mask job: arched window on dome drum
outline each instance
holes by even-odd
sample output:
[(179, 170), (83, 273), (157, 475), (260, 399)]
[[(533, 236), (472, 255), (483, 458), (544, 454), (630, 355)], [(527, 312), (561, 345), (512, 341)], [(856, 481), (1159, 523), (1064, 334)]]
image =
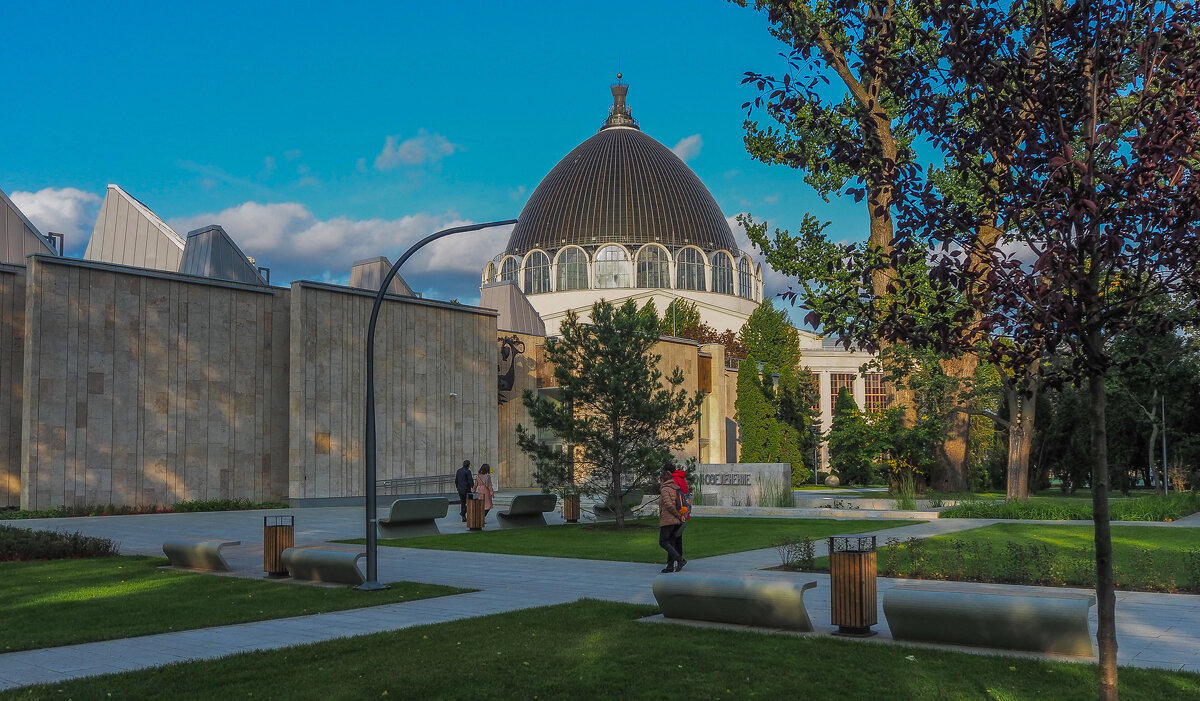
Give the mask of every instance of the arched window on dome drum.
[(595, 269), (597, 288), (630, 288), (631, 266), (627, 252), (619, 246), (606, 246), (597, 252)]
[(496, 270), (493, 262), (489, 262), (485, 268), (483, 276), (483, 280), (486, 285), (496, 281)]
[(525, 294), (533, 294), (550, 292), (550, 265), (548, 256), (540, 251), (534, 251), (527, 259), (525, 275), (524, 290)]
[(509, 256), (503, 262), (500, 277), (500, 281), (510, 281), (517, 282), (519, 266), (517, 258)]
[(559, 254), (557, 266), (557, 291), (588, 289), (588, 279), (587, 256), (580, 248), (568, 248)]
[(637, 253), (637, 288), (670, 288), (669, 266), (666, 251), (656, 246), (647, 246)]
[(713, 254), (713, 291), (726, 294), (734, 294), (733, 273), (732, 264), (728, 255), (722, 252), (717, 252)]
[(702, 291), (706, 291), (705, 278), (705, 268), (703, 256), (698, 250), (691, 248), (684, 248), (679, 251), (677, 262), (677, 288), (682, 289)]
[(738, 261), (739, 285), (739, 296), (752, 300), (754, 297), (754, 291), (753, 276), (748, 259), (743, 258)]

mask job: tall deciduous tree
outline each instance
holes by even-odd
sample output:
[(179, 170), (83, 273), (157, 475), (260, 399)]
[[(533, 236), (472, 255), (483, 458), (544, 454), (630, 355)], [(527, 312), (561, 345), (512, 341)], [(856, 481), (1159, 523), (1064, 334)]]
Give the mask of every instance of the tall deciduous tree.
[(767, 298), (752, 313), (739, 332), (738, 339), (745, 347), (748, 355), (770, 367), (775, 372), (789, 371), (794, 372), (799, 368), (801, 356), (799, 344), (799, 333), (791, 324), (783, 310), (776, 309), (771, 300)]
[[(742, 82), (755, 85), (761, 94), (744, 107), (763, 110), (779, 126), (765, 128), (750, 119), (745, 124), (747, 149), (755, 158), (769, 164), (782, 164), (804, 171), (804, 180), (826, 199), (831, 194), (846, 192), (865, 202), (870, 229), (863, 250), (885, 264), (872, 266), (867, 279), (828, 276), (823, 269), (837, 265), (843, 252), (823, 240), (819, 219), (806, 214), (794, 239), (779, 231), (785, 241), (770, 241), (764, 224), (745, 214), (740, 221), (777, 271), (800, 277), (804, 304), (821, 316), (826, 330), (837, 331), (839, 317), (856, 323), (888, 306), (897, 270), (889, 266), (894, 237), (893, 208), (898, 182), (916, 167), (902, 94), (893, 91), (898, 68), (910, 68), (898, 59), (908, 51), (926, 55), (933, 51), (924, 34), (914, 30), (910, 0), (801, 0), (754, 0), (754, 5), (768, 16), (770, 33), (788, 46), (789, 72), (781, 78), (749, 71)], [(970, 417), (957, 412), (949, 416), (933, 482), (940, 490), (957, 491), (966, 487), (965, 460)], [(941, 359), (945, 372), (967, 384), (973, 378), (978, 359), (972, 354), (959, 354)], [(888, 384), (888, 404), (905, 406), (907, 424), (916, 421), (916, 410), (909, 392)], [(894, 341), (873, 337), (870, 344), (889, 345)], [(732, 0), (746, 6), (748, 0)]]
[[(1080, 0), (1076, 2), (1021, 2), (978, 0), (950, 4), (920, 0), (928, 39), (941, 47), (928, 72), (930, 57), (911, 55), (913, 82), (905, 89), (911, 120), (945, 153), (948, 172), (960, 182), (972, 182), (984, 202), (981, 208), (963, 207), (932, 182), (897, 206), (900, 222), (893, 262), (929, 257), (931, 246), (937, 251), (934, 274), (983, 312), (983, 329), (1008, 343), (991, 345), (987, 352), (998, 360), (1028, 365), (1049, 352), (1064, 358), (1057, 377), (1087, 386), (1091, 414), (1092, 490), (1095, 530), (1101, 699), (1117, 698), (1115, 609), (1109, 505), (1106, 380), (1114, 361), (1111, 339), (1131, 324), (1153, 321), (1153, 300), (1200, 287), (1200, 88), (1200, 5), (1146, 0)], [(947, 345), (957, 344), (965, 318), (947, 318), (943, 330)], [(1000, 234), (991, 241), (979, 237), (981, 210)]]
[[(522, 397), (537, 430), (552, 433), (566, 445), (566, 451), (539, 440), (536, 432), (518, 425), (518, 445), (535, 460), (538, 484), (553, 488), (569, 485), (583, 494), (608, 497), (618, 503), (630, 489), (654, 489), (662, 463), (692, 439), (700, 414), (701, 392), (691, 396), (682, 386), (684, 377), (678, 366), (665, 378), (659, 366), (662, 357), (652, 351), (660, 336), (657, 316), (640, 312), (633, 300), (616, 307), (603, 300), (593, 306), (590, 323), (582, 323), (570, 312), (560, 329), (560, 337), (546, 340), (546, 360), (552, 364), (560, 396), (558, 402), (526, 391)], [(615, 510), (618, 529), (625, 525), (621, 508)]]

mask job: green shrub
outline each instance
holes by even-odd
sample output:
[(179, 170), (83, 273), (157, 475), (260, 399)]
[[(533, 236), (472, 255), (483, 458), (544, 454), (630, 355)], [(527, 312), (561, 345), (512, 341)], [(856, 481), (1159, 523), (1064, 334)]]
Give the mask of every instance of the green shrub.
[(213, 500), (180, 501), (169, 507), (153, 505), (145, 506), (90, 505), (60, 506), (52, 509), (32, 510), (16, 510), (0, 511), (0, 520), (83, 517), (181, 512), (200, 512), (287, 508), (286, 504), (274, 502), (255, 503), (245, 499), (219, 499)]
[(207, 512), (287, 508), (286, 504), (274, 502), (255, 503), (247, 499), (219, 499), (215, 500), (199, 500), (178, 502), (169, 509), (176, 512)]
[(774, 546), (780, 555), (783, 568), (791, 570), (810, 571), (815, 568), (815, 545), (812, 539), (805, 537), (786, 536)]
[(119, 548), (114, 542), (108, 539), (84, 536), (78, 532), (68, 534), (59, 532), (43, 531), (0, 525), (0, 561), (17, 561), (104, 557), (119, 555)]
[[(1093, 520), (1091, 502), (1083, 500), (1032, 499), (1028, 501), (968, 501), (941, 511), (940, 518), (973, 518), (1047, 520)], [(1200, 492), (1171, 493), (1165, 496), (1150, 496), (1131, 499), (1118, 499), (1110, 501), (1110, 517), (1112, 521), (1159, 521), (1174, 520), (1200, 510)]]

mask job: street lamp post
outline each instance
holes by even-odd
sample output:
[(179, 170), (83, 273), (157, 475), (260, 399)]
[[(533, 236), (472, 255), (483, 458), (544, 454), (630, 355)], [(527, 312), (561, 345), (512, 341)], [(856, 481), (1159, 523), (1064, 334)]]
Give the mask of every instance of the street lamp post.
[(431, 234), (410, 247), (396, 262), (382, 281), (374, 302), (369, 322), (366, 339), (366, 371), (365, 394), (366, 408), (365, 435), (366, 580), (358, 589), (371, 591), (386, 589), (385, 585), (378, 582), (377, 569), (377, 535), (376, 434), (374, 368), (374, 340), (378, 316), (388, 287), (402, 265), (417, 251), (430, 242), (450, 235), (517, 223), (515, 219), (476, 224), (446, 229)]

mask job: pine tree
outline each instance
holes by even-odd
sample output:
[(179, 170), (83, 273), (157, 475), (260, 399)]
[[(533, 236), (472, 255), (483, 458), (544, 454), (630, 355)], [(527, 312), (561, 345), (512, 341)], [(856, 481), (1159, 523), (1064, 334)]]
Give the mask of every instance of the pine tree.
[[(642, 313), (631, 299), (619, 307), (602, 300), (593, 306), (590, 323), (581, 323), (575, 314), (569, 312), (557, 338), (548, 339), (545, 346), (546, 360), (553, 366), (561, 400), (556, 402), (527, 390), (522, 398), (538, 430), (551, 432), (570, 447), (565, 451), (539, 441), (535, 432), (518, 425), (518, 446), (535, 459), (537, 482), (548, 489), (570, 489), (590, 496), (604, 496), (618, 504), (630, 489), (655, 489), (662, 464), (693, 438), (700, 413), (701, 392), (691, 396), (681, 386), (685, 380), (678, 366), (665, 378), (658, 367), (662, 357), (652, 351), (660, 336), (657, 315)], [(615, 510), (618, 529), (624, 526), (622, 509)]]

